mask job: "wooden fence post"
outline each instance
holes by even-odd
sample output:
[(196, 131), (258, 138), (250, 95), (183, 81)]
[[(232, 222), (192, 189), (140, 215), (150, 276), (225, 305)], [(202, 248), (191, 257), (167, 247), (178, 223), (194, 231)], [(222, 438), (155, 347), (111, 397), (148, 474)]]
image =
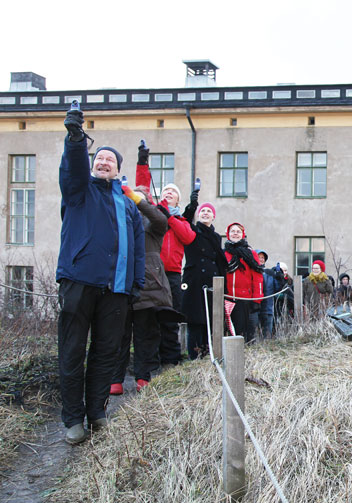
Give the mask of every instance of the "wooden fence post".
[(297, 322), (302, 323), (303, 321), (303, 301), (302, 280), (302, 276), (294, 276), (293, 278), (294, 296), (294, 312), (295, 318)]
[(213, 347), (214, 357), (221, 361), (222, 355), (222, 341), (224, 334), (224, 277), (214, 277), (213, 280), (213, 324), (212, 328), (213, 342)]
[[(245, 478), (245, 447), (244, 426), (225, 388), (223, 388), (223, 470), (224, 490), (226, 494), (230, 495), (230, 501), (235, 501), (246, 493)], [(224, 366), (225, 376), (231, 390), (238, 403), (241, 410), (244, 414), (244, 338), (241, 336), (230, 336), (228, 337), (223, 337), (223, 344)]]

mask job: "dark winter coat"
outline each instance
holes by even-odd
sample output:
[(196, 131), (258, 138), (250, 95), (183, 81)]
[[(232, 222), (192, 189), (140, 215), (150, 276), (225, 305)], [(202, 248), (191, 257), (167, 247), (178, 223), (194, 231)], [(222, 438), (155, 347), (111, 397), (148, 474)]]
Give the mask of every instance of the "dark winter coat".
[[(282, 290), (284, 283), (284, 277), (282, 271), (276, 271), (276, 267), (271, 269), (264, 269), (263, 274), (263, 283), (264, 297), (272, 295)], [(274, 303), (275, 297), (269, 297), (271, 298), (265, 299), (261, 302), (260, 311), (261, 314), (269, 314), (273, 315), (274, 311)]]
[(138, 208), (142, 215), (142, 219), (145, 232), (145, 284), (144, 288), (141, 292), (140, 300), (133, 305), (133, 310), (139, 310), (149, 308), (156, 306), (163, 306), (172, 307), (172, 297), (169, 282), (165, 272), (163, 263), (160, 257), (160, 253), (164, 236), (168, 228), (167, 218), (157, 207), (150, 204), (147, 201), (143, 200), (138, 204)]
[[(184, 246), (190, 244), (195, 237), (195, 233), (191, 228), (189, 223), (185, 218), (177, 216), (171, 216), (168, 220), (168, 229), (164, 237), (161, 253), (161, 258), (164, 264), (165, 271), (170, 272), (176, 272), (181, 273), (182, 266), (182, 262), (184, 255)], [(137, 165), (136, 178), (136, 186), (143, 186), (150, 190), (151, 177), (148, 165)]]
[[(182, 311), (187, 317), (187, 322), (197, 324), (206, 324), (206, 318), (203, 286), (206, 285), (211, 288), (213, 285), (213, 280), (214, 276), (226, 276), (227, 261), (221, 247), (221, 239), (220, 234), (216, 233), (213, 226), (208, 227), (200, 222), (195, 225), (191, 225), (192, 229), (195, 233), (195, 237), (192, 243), (185, 247), (185, 255), (186, 261), (183, 273), (182, 283), (183, 287)], [(210, 302), (210, 314), (211, 312), (211, 301), (212, 295), (208, 293), (208, 298)]]
[(109, 181), (92, 177), (90, 173), (90, 163), (85, 139), (79, 142), (70, 142), (66, 136), (64, 150), (60, 167), (60, 186), (62, 194), (62, 220), (61, 243), (56, 278), (59, 282), (63, 277), (78, 283), (104, 288), (108, 287), (115, 293), (129, 294), (134, 283), (142, 289), (144, 284), (145, 258), (144, 231), (141, 218), (135, 203), (122, 194), (120, 180)]
[(325, 273), (321, 272), (318, 278), (314, 278), (311, 273), (303, 282), (303, 301), (304, 305), (308, 308), (310, 313), (315, 316), (325, 313), (330, 296), (333, 292), (333, 287), (330, 280), (328, 278)]

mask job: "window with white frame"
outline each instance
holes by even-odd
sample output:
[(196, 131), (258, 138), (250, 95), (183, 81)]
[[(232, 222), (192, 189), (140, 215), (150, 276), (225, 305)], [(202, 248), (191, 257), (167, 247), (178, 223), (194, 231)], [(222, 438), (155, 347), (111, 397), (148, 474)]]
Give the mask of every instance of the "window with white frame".
[[(156, 195), (160, 196), (163, 187), (170, 183), (174, 183), (174, 153), (162, 153), (160, 154), (150, 154), (149, 156), (150, 170), (152, 177), (155, 189)], [(151, 192), (154, 197), (154, 190), (151, 185)]]
[(247, 197), (248, 193), (248, 153), (220, 153), (219, 162), (219, 196), (226, 197)]
[(296, 196), (305, 198), (314, 197), (326, 197), (327, 177), (327, 152), (297, 152), (297, 164), (296, 168), (297, 172)]
[(33, 292), (33, 266), (7, 266), (6, 271), (6, 276), (7, 284), (14, 289), (7, 289), (7, 302), (10, 307), (10, 310), (29, 308), (33, 306), (33, 295), (30, 293), (26, 293), (24, 291)]
[(9, 241), (11, 244), (34, 245), (34, 229), (35, 207), (35, 182), (36, 160), (35, 155), (15, 155), (11, 156), (10, 175), (9, 206), (10, 210), (9, 219)]
[(304, 276), (311, 272), (312, 264), (315, 260), (320, 260), (325, 261), (325, 237), (295, 237), (295, 274)]

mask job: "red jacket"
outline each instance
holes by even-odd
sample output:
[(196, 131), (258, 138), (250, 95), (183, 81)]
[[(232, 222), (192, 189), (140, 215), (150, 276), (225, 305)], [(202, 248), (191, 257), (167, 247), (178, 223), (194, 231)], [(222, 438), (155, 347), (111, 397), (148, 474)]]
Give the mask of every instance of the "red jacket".
[[(169, 228), (164, 237), (160, 255), (164, 265), (165, 271), (170, 272), (176, 272), (181, 273), (183, 256), (184, 256), (184, 246), (193, 242), (196, 234), (191, 228), (189, 223), (184, 217), (172, 216), (168, 219), (168, 224)], [(137, 165), (136, 176), (136, 187), (143, 185), (150, 193), (151, 176), (148, 165)]]
[[(226, 276), (227, 293), (232, 296), (244, 298), (258, 298), (261, 300), (255, 300), (254, 302), (260, 303), (263, 296), (263, 274), (257, 272), (249, 267), (247, 263), (242, 259), (239, 261), (244, 265), (245, 269), (243, 270), (238, 269), (233, 273), (227, 273)], [(233, 257), (229, 252), (225, 251), (225, 255), (229, 263)], [(253, 250), (251, 250), (255, 259), (259, 263), (258, 254)], [(230, 224), (227, 229), (227, 236), (229, 240), (229, 231), (233, 224)], [(245, 237), (245, 232), (243, 227), (243, 237)]]

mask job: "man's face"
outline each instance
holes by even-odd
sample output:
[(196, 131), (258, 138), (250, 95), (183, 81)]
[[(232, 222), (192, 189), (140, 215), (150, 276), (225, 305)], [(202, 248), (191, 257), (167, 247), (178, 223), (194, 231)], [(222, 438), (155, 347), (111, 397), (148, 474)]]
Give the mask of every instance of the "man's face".
[(114, 153), (108, 150), (100, 150), (97, 155), (94, 161), (93, 166), (93, 173), (95, 177), (103, 179), (113, 179), (117, 177), (118, 173), (118, 166), (116, 157)]
[(258, 256), (260, 264), (263, 265), (265, 264), (265, 255), (263, 253), (259, 253)]
[(349, 284), (349, 279), (347, 277), (343, 277), (341, 282), (342, 282), (343, 285), (346, 286)]
[(209, 207), (203, 207), (200, 211), (198, 217), (200, 222), (207, 226), (210, 226), (212, 223), (214, 219), (214, 215), (212, 211)]
[(169, 206), (176, 207), (178, 203), (179, 199), (177, 191), (172, 188), (167, 188), (162, 191), (162, 199), (166, 199), (167, 202)]
[(241, 240), (243, 236), (243, 234), (242, 230), (239, 226), (235, 225), (234, 225), (230, 228), (229, 235), (229, 239), (231, 242), (235, 242), (235, 243)]

